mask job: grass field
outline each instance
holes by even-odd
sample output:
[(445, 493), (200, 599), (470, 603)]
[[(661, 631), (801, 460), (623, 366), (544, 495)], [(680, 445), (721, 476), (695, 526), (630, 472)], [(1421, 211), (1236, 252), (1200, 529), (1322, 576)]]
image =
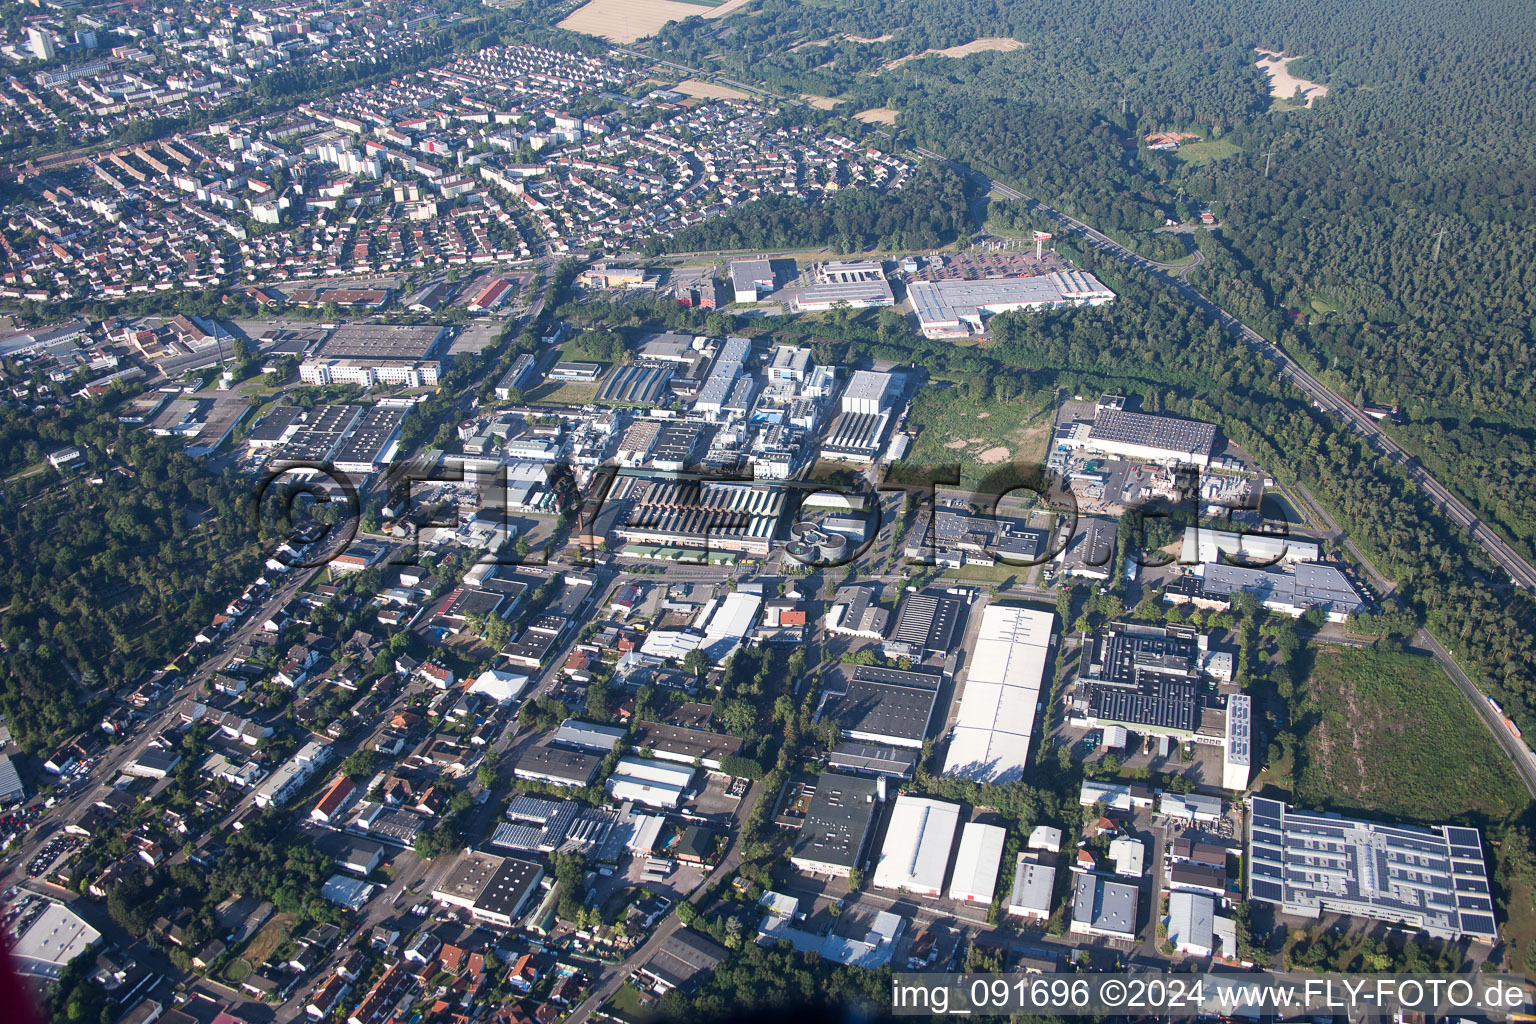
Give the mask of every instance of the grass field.
[(915, 465), (960, 464), (963, 487), (974, 487), (992, 468), (1008, 462), (1043, 463), (1052, 428), (1053, 412), (1050, 392), (1027, 392), (1006, 402), (991, 400), (981, 402), (959, 398), (953, 389), (936, 386), (922, 389), (913, 400), (906, 428), (917, 436), (904, 462)]
[(655, 1009), (645, 1007), (640, 1004), (638, 991), (631, 984), (622, 984), (614, 995), (603, 1007), (603, 1011), (632, 1024), (647, 1024), (656, 1018)]
[(1295, 802), (1309, 808), (1374, 811), (1423, 823), (1479, 817), (1493, 822), (1511, 817), (1527, 806), (1526, 792), (1496, 741), (1438, 665), (1428, 658), (1410, 654), (1322, 646), (1298, 702), (1301, 741), (1295, 775)]
[(290, 914), (280, 913), (273, 916), (252, 939), (240, 957), (249, 964), (251, 970), (264, 963), (271, 954), (286, 940), (295, 921), (295, 917)]
[(1239, 146), (1227, 140), (1221, 139), (1203, 142), (1188, 143), (1180, 146), (1174, 155), (1179, 161), (1193, 165), (1200, 165), (1233, 156), (1240, 152)]

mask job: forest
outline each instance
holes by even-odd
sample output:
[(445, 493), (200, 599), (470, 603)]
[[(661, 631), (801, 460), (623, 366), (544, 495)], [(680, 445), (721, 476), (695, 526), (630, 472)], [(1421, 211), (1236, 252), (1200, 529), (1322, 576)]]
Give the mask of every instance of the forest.
[(674, 252), (765, 250), (828, 245), (837, 253), (934, 249), (951, 244), (968, 233), (968, 183), (950, 170), (929, 164), (919, 168), (901, 190), (883, 196), (866, 189), (842, 190), (824, 201), (808, 204), (784, 197), (770, 197), (736, 207), (726, 213), (690, 226), (669, 239), (653, 238), (646, 242), (647, 255)]
[(2, 489), (7, 513), (0, 525), (0, 634), (7, 654), (0, 680), (0, 705), (17, 740), (28, 751), (37, 752), (65, 731), (86, 727), (101, 696), (169, 663), (254, 576), (259, 563), (258, 532), (250, 510), (248, 481), (213, 474), (183, 453), (176, 444), (120, 425), (107, 409), (97, 406), (92, 413), (72, 412), (58, 416), (0, 410), (0, 436), (13, 463), (66, 442), (81, 446), (84, 464), (64, 477), (48, 466), (29, 476), (8, 478)]
[[(1152, 0), (1134, 9), (1105, 0), (1063, 6), (1003, 0), (964, 5), (922, 0), (880, 8), (838, 0), (811, 4), (769, 1), (716, 22), (691, 20), (666, 26), (648, 45), (673, 59), (762, 83), (778, 91), (832, 97), (843, 116), (872, 107), (895, 107), (900, 137), (970, 163), (1160, 259), (1184, 239), (1159, 232), (1165, 217), (1187, 220), (1202, 206), (1216, 214), (1220, 229), (1195, 236), (1207, 260), (1190, 282), (1302, 361), (1351, 401), (1401, 409), (1393, 434), (1528, 555), (1536, 554), (1536, 397), (1531, 373), (1536, 322), (1536, 128), (1528, 113), (1536, 8), (1504, 0), (1462, 0), (1444, 5), (1310, 0), (1230, 5), (1211, 0)], [(1290, 70), (1329, 89), (1311, 108), (1271, 97), (1254, 47), (1300, 57)], [(1144, 136), (1153, 131), (1183, 131), (1222, 142), (1224, 157), (1199, 161), (1145, 148)], [(1018, 40), (1022, 48), (893, 62), (933, 49), (993, 38)]]

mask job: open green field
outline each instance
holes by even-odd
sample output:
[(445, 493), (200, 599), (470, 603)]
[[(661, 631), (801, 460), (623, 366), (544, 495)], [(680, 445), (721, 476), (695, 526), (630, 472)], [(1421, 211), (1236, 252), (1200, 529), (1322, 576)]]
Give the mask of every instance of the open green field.
[(962, 398), (954, 387), (932, 386), (921, 389), (912, 402), (906, 428), (917, 436), (903, 462), (908, 465), (961, 465), (961, 487), (973, 488), (990, 472), (1007, 463), (1044, 463), (1053, 426), (1052, 393), (1028, 391), (1007, 400)]
[(1526, 793), (1507, 757), (1462, 695), (1432, 659), (1410, 654), (1327, 646), (1321, 647), (1297, 708), (1301, 741), (1295, 775), (1295, 802), (1309, 808), (1373, 811), (1422, 822), (1440, 822), (1473, 816), (1495, 821), (1510, 818), (1527, 805)]
[(579, 406), (594, 402), (599, 389), (598, 385), (552, 382), (546, 382), (525, 393), (525, 401), (536, 404)]
[(606, 1004), (602, 1007), (602, 1011), (631, 1024), (649, 1024), (656, 1016), (655, 1010), (641, 1005), (638, 991), (631, 984), (623, 984)]
[(1189, 143), (1180, 146), (1173, 156), (1185, 164), (1200, 165), (1230, 157), (1240, 152), (1239, 147), (1233, 143), (1224, 139), (1210, 141)]

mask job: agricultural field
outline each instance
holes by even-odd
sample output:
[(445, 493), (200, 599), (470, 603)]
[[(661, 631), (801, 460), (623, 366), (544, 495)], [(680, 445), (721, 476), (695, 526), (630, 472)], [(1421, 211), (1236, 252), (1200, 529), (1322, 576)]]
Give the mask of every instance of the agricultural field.
[(1377, 812), (1393, 817), (1429, 823), (1466, 819), (1505, 820), (1527, 806), (1526, 792), (1498, 745), (1461, 693), (1433, 660), (1412, 654), (1325, 646), (1319, 649), (1310, 676), (1300, 691), (1295, 714), (1301, 739), (1295, 769), (1295, 803), (1308, 808)]
[(696, 16), (712, 19), (721, 18), (744, 5), (748, 0), (632, 0), (590, 0), (559, 23), (559, 27), (604, 38), (613, 43), (628, 44), (653, 34), (669, 22)]

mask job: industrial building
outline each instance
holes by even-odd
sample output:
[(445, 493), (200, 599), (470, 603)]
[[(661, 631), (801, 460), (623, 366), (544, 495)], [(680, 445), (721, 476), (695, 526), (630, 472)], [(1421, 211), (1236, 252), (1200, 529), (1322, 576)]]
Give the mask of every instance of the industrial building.
[(1073, 709), (1090, 725), (1123, 725), (1143, 732), (1191, 738), (1204, 727), (1216, 736), (1216, 720), (1224, 718), (1214, 704), (1206, 700), (1200, 669), (1207, 642), (1206, 637), (1190, 626), (1153, 627), (1124, 621), (1109, 624), (1099, 636), (1084, 637)]
[(1056, 558), (1061, 574), (1106, 581), (1113, 571), (1118, 537), (1118, 521), (1100, 516), (1083, 516), (1079, 517), (1063, 516), (1061, 520), (1062, 528), (1069, 535), (1058, 538), (1059, 552)]
[(895, 627), (884, 646), (887, 656), (905, 656), (917, 661), (933, 654), (946, 655), (952, 650), (965, 606), (963, 601), (953, 596), (926, 592), (909, 596), (902, 602)]
[(1252, 533), (1234, 533), (1189, 525), (1185, 530), (1180, 559), (1181, 564), (1228, 562), (1255, 568), (1263, 568), (1281, 562), (1317, 562), (1321, 555), (1319, 544), (1315, 541), (1301, 540), (1283, 535)]
[(889, 610), (876, 603), (875, 592), (872, 588), (861, 586), (843, 586), (837, 591), (826, 616), (826, 628), (829, 633), (872, 639), (883, 639), (888, 628)]
[(1223, 748), (1223, 789), (1241, 793), (1247, 789), (1252, 767), (1252, 698), (1245, 694), (1231, 694), (1227, 696), (1226, 718)]
[(688, 928), (680, 928), (665, 939), (655, 954), (635, 972), (650, 983), (654, 989), (664, 992), (676, 989), (687, 990), (712, 971), (730, 955), (725, 949), (706, 937)]
[(838, 770), (904, 779), (913, 778), (920, 753), (908, 748), (898, 748), (855, 741), (844, 741), (833, 748), (827, 758), (828, 767)]
[(999, 826), (970, 822), (963, 826), (949, 890), (950, 898), (958, 901), (979, 903), (990, 905), (994, 897), (1001, 860), (1006, 842), (1007, 830)]
[(1000, 558), (1008, 564), (1033, 564), (1045, 549), (1048, 538), (1047, 531), (1032, 529), (1017, 520), (995, 515), (976, 516), (964, 510), (939, 508), (921, 511), (906, 536), (904, 557), (927, 565), (930, 557), (935, 564), (950, 567), (967, 565), (992, 566)]
[(784, 492), (778, 489), (731, 482), (659, 481), (654, 481), (641, 498), (629, 505), (615, 529), (616, 536), (631, 545), (657, 545), (703, 551), (767, 556), (784, 504)]
[(1189, 603), (1201, 608), (1218, 610), (1230, 607), (1232, 595), (1238, 591), (1246, 591), (1255, 595), (1265, 608), (1295, 617), (1317, 608), (1330, 622), (1346, 622), (1350, 614), (1364, 608), (1367, 603), (1342, 570), (1330, 565), (1303, 562), (1275, 569), (1261, 569), (1214, 562), (1205, 563), (1165, 587), (1164, 600), (1173, 603)]
[(336, 468), (346, 473), (365, 475), (378, 470), (392, 461), (397, 450), (399, 438), (405, 415), (404, 410), (376, 405), (370, 407), (353, 429), (340, 442), (331, 456)]
[(1465, 938), (1490, 944), (1498, 940), (1494, 910), (1479, 830), (1455, 826), (1426, 827), (1375, 823), (1293, 809), (1283, 802), (1255, 797), (1250, 800), (1249, 839), (1249, 898), (1277, 905), (1283, 913), (1310, 918), (1333, 913), (1388, 922), (1426, 931), (1433, 937), (1455, 941)]
[(595, 399), (600, 403), (651, 408), (661, 403), (668, 390), (668, 386), (674, 372), (671, 366), (634, 363), (616, 368), (604, 381)]
[(719, 771), (724, 758), (740, 755), (743, 742), (740, 738), (704, 730), (651, 721), (638, 721), (636, 725), (631, 745), (636, 749), (649, 749), (657, 759), (689, 765), (697, 764), (705, 769)]
[(889, 408), (894, 382), (893, 374), (858, 369), (852, 374), (840, 397), (840, 410), (844, 413), (867, 415), (879, 414)]
[(586, 751), (564, 749), (541, 743), (529, 747), (518, 759), (514, 766), (513, 774), (517, 778), (563, 786), (578, 787), (590, 785), (603, 759), (600, 755)]
[(1050, 917), (1056, 877), (1056, 867), (1036, 861), (1028, 853), (1020, 852), (1016, 857), (1015, 871), (1007, 905), (1007, 913), (1031, 920), (1046, 920)]
[(927, 734), (942, 677), (936, 673), (857, 665), (833, 669), (826, 681), (816, 720), (827, 718), (837, 723), (844, 737), (858, 741), (920, 749)]
[[(1216, 900), (1209, 895), (1177, 889), (1169, 894), (1169, 919), (1167, 927), (1167, 938), (1178, 951), (1197, 956), (1212, 956), (1215, 946)], [(1236, 950), (1222, 950), (1227, 955), (1234, 955)]]
[(1207, 467), (1216, 449), (1217, 429), (1213, 424), (1124, 410), (1121, 398), (1106, 402), (1100, 401), (1092, 423), (1078, 421), (1062, 425), (1057, 432), (1055, 443), (1058, 448), (1095, 452), (1136, 461), (1164, 463), (1171, 462)]
[(465, 851), (431, 896), (441, 903), (467, 910), (475, 920), (502, 928), (511, 928), (527, 906), (530, 895), (537, 890), (544, 871), (540, 864), (511, 857), (504, 857), (477, 851)]
[(36, 978), (57, 979), (71, 961), (93, 948), (101, 939), (101, 933), (64, 904), (45, 898), (35, 898), (32, 906), (42, 905), (35, 912), (24, 910), (16, 923), (16, 938), (10, 949), (18, 972)]
[(984, 609), (969, 665), (956, 721), (951, 731), (943, 772), (994, 784), (1021, 779), (1029, 762), (1029, 751), (1052, 635), (1053, 613), (1041, 610), (993, 604)]
[(498, 400), (505, 401), (509, 400), (513, 389), (522, 389), (529, 384), (536, 364), (535, 356), (530, 353), (522, 353), (514, 360), (511, 366), (495, 386), (495, 393)]
[(628, 737), (627, 730), (619, 727), (568, 719), (555, 731), (550, 742), (575, 749), (604, 754), (613, 750)]
[(792, 302), (795, 310), (801, 312), (825, 312), (841, 305), (854, 309), (889, 307), (894, 305), (894, 296), (880, 260), (863, 261), (829, 261), (815, 265), (812, 271), (814, 283), (800, 290)]
[(968, 280), (913, 281), (908, 283), (908, 295), (924, 335), (929, 338), (962, 338), (985, 331), (985, 318), (998, 313), (1025, 310), (1035, 311), (1072, 306), (1106, 305), (1117, 296), (1092, 275), (1078, 270), (1067, 270), (1033, 277)]
[(796, 868), (809, 873), (845, 877), (862, 863), (873, 831), (883, 789), (881, 780), (835, 773), (828, 771), (819, 776), (802, 824), (792, 846), (790, 860)]
[(447, 326), (421, 325), (393, 325), (374, 323), (349, 323), (335, 327), (317, 350), (317, 355), (330, 359), (357, 359), (375, 361), (421, 361), (430, 358), (440, 343), (448, 337), (450, 330)]
[(692, 767), (641, 757), (629, 756), (620, 759), (606, 782), (606, 790), (610, 798), (621, 802), (631, 801), (652, 807), (674, 809), (681, 804), (691, 782), (694, 772)]
[(446, 326), (357, 323), (337, 326), (312, 357), (300, 364), (300, 380), (310, 384), (350, 383), (365, 387), (384, 385), (419, 387), (436, 386), (441, 363), (430, 357), (450, 332)]
[(775, 286), (775, 279), (771, 263), (768, 259), (734, 260), (729, 265), (729, 275), (733, 291), (733, 300), (738, 303), (757, 303), (762, 296), (772, 292)]
[(1093, 872), (1078, 872), (1075, 879), (1070, 932), (1130, 941), (1135, 939), (1139, 893), (1136, 885)]
[(904, 794), (895, 801), (873, 879), (875, 887), (938, 897), (942, 893), (960, 812), (960, 805)]
[(827, 459), (859, 463), (873, 463), (883, 446), (891, 418), (888, 412), (869, 413), (841, 412), (834, 418), (822, 440), (821, 455)]

